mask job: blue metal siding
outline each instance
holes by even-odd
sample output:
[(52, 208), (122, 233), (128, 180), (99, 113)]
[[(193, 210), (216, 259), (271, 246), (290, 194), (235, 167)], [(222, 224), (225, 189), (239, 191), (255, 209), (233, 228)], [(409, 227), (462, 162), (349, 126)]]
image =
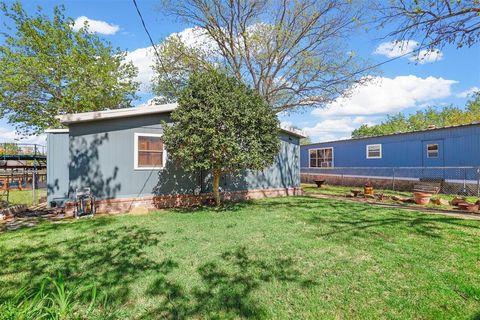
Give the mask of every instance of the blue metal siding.
[[(68, 183), (68, 198), (73, 199), (76, 188), (90, 187), (98, 199), (105, 199), (149, 196), (153, 195), (180, 194), (211, 191), (211, 179), (209, 173), (186, 173), (174, 163), (167, 158), (167, 166), (161, 170), (134, 170), (134, 133), (152, 133), (163, 134), (162, 121), (170, 122), (168, 115), (149, 115), (118, 119), (95, 121), (70, 125), (70, 130), (67, 145), (55, 146), (57, 150), (63, 149), (62, 155), (67, 157), (64, 161), (68, 163), (67, 174), (51, 177)], [(246, 171), (240, 175), (223, 177), (221, 186), (224, 191), (294, 187), (300, 187), (300, 177), (299, 156), (300, 152), (299, 139), (293, 136), (281, 134), (281, 151), (272, 166), (261, 171)], [(51, 153), (51, 157), (61, 157), (59, 152)]]
[[(410, 167), (433, 166), (480, 166), (480, 125), (467, 126), (411, 133), (361, 139), (357, 139), (314, 144), (301, 147), (301, 168), (308, 168), (308, 150), (316, 148), (329, 147), (334, 147), (334, 167)], [(443, 158), (429, 163), (425, 163), (426, 152), (425, 141), (442, 141), (440, 151)], [(370, 144), (382, 144), (382, 159), (366, 159), (366, 146)]]

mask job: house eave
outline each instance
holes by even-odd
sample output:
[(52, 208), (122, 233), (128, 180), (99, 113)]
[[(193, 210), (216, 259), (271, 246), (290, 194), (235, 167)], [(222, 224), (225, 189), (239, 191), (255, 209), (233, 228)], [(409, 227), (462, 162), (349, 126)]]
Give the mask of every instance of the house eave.
[(138, 107), (126, 108), (110, 110), (88, 112), (72, 114), (67, 114), (58, 116), (57, 119), (59, 119), (62, 124), (68, 125), (74, 123), (86, 122), (110, 119), (131, 117), (134, 116), (138, 116), (152, 114), (171, 113), (177, 106), (176, 102), (171, 104), (153, 105)]
[(68, 133), (69, 131), (69, 129), (68, 128), (64, 128), (56, 129), (51, 128), (46, 130), (45, 129), (45, 133)]
[(280, 125), (280, 130), (293, 136), (300, 138), (305, 138), (306, 136), (306, 134), (301, 130), (287, 126), (283, 125)]
[[(88, 112), (72, 114), (68, 114), (57, 116), (61, 123), (65, 125), (69, 125), (74, 123), (78, 123), (96, 121), (110, 119), (124, 118), (143, 115), (156, 114), (169, 113), (176, 109), (178, 105), (175, 102), (170, 104), (155, 105), (109, 110)], [(280, 130), (290, 135), (300, 138), (306, 137), (303, 131), (286, 126), (280, 125)], [(53, 130), (65, 130), (63, 129), (50, 129)]]

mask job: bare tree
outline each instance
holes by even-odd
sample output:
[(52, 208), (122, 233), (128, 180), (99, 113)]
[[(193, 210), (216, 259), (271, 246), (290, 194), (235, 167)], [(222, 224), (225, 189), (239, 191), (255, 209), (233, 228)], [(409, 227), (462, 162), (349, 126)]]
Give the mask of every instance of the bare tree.
[(397, 40), (407, 40), (420, 38), (422, 45), (430, 48), (441, 47), (447, 44), (454, 44), (459, 48), (465, 46), (470, 47), (479, 41), (480, 37), (480, 0), (392, 0), (390, 1), (380, 1), (378, 7), (380, 12), (379, 17), (380, 25), (384, 26), (390, 23), (396, 24), (395, 29), (387, 35)]
[(184, 84), (185, 75), (192, 69), (215, 67), (223, 69), (245, 83), (250, 85), (280, 112), (300, 107), (315, 107), (322, 106), (348, 91), (351, 86), (366, 80), (364, 64), (359, 63), (359, 59), (345, 48), (346, 41), (359, 24), (363, 9), (360, 3), (350, 0), (181, 0), (164, 3), (165, 12), (181, 19), (188, 24), (196, 26), (194, 42), (204, 39), (204, 45), (191, 45), (179, 36), (173, 36), (167, 39), (159, 46), (161, 59), (156, 65), (157, 75), (153, 86), (155, 93), (169, 99), (174, 98), (175, 94), (174, 84)]

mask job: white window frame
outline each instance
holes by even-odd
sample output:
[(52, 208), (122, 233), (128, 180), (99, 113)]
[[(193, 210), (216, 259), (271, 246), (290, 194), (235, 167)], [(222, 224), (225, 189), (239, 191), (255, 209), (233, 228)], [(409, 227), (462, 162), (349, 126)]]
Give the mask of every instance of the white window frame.
[[(382, 151), (382, 144), (368, 144), (370, 145), (366, 145), (366, 158), (369, 159), (381, 159), (383, 154)], [(369, 147), (379, 147), (379, 156), (369, 156)]]
[(160, 134), (148, 133), (143, 133), (135, 132), (134, 135), (134, 170), (161, 170), (165, 168), (167, 155), (166, 157), (166, 153), (165, 146), (162, 142), (163, 149), (162, 160), (162, 166), (144, 167), (145, 166), (139, 167), (138, 164), (138, 143), (139, 137), (158, 137), (160, 138), (164, 135)]
[[(437, 143), (429, 143), (431, 144), (426, 144), (427, 159), (428, 158), (433, 158), (431, 159), (439, 158), (439, 144)], [(429, 151), (428, 147), (433, 145), (437, 145), (436, 156), (431, 156), (429, 155)]]
[[(308, 162), (309, 168), (334, 168), (334, 147), (324, 147), (322, 148), (316, 148), (308, 149)], [(321, 150), (325, 150), (327, 149), (331, 149), (332, 151), (332, 159), (331, 163), (332, 163), (331, 167), (312, 167), (311, 164), (311, 155), (310, 151), (314, 150), (316, 151)]]

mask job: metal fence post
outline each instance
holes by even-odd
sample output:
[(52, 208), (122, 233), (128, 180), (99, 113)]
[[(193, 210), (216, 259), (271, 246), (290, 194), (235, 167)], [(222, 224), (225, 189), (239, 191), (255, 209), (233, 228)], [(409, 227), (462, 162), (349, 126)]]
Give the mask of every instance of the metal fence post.
[(32, 202), (34, 206), (37, 204), (36, 197), (36, 183), (37, 185), (36, 178), (36, 172), (37, 174), (36, 166), (36, 162), (34, 159), (34, 169), (32, 177)]
[(480, 168), (477, 168), (477, 197), (480, 197)]
[(392, 190), (395, 191), (395, 168), (392, 168)]

